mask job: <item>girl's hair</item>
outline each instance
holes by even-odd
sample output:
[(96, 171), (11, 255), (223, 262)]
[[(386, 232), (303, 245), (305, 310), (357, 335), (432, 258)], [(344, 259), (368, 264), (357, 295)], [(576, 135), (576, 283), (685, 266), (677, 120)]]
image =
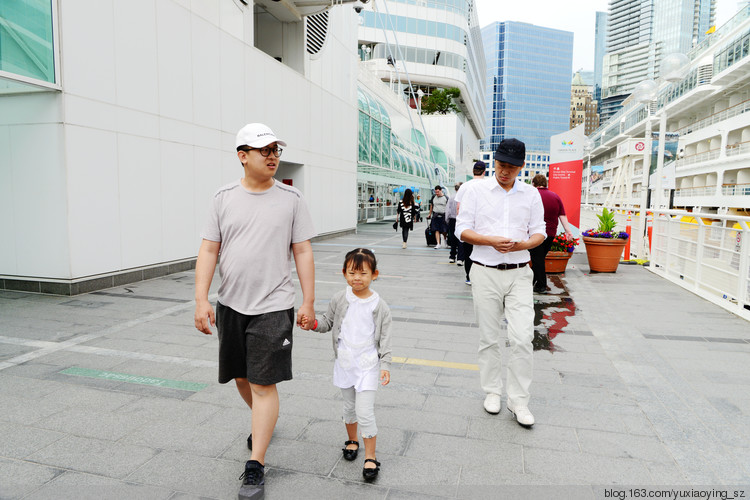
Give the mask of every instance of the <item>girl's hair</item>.
[(411, 190), (412, 189), (405, 189), (402, 201), (404, 206), (410, 206), (414, 205), (414, 201), (413, 194)]
[(374, 254), (371, 250), (363, 248), (357, 248), (346, 253), (343, 269), (344, 274), (350, 268), (358, 271), (363, 270), (365, 265), (368, 266), (373, 274), (377, 269), (377, 262)]

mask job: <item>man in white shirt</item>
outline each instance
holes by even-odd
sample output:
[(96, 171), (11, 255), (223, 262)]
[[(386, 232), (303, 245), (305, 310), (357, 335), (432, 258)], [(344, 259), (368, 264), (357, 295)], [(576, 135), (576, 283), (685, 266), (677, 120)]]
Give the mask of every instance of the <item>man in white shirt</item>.
[[(466, 242), (460, 242), (460, 260), (456, 263), (459, 265), (465, 265), (466, 284), (471, 286), (470, 275), (470, 271), (472, 266), (471, 255), (473, 249), (472, 245)], [(475, 162), (472, 170), (473, 172), (473, 178), (465, 183), (465, 185), (488, 180), (485, 175), (486, 165), (483, 161), (480, 160)], [(456, 193), (455, 198), (457, 215), (460, 211), (460, 205), (465, 189), (464, 189)]]
[(546, 236), (542, 199), (535, 188), (517, 179), (525, 161), (525, 144), (517, 139), (503, 139), (495, 152), (495, 177), (486, 181), (465, 184), (458, 215), (456, 233), (461, 240), (474, 245), (471, 258), (475, 264), (471, 270), (472, 295), (480, 334), (478, 357), (481, 385), (486, 395), (484, 407), (488, 413), (496, 414), (500, 412), (503, 386), (501, 368), (500, 333), (503, 328), (503, 314), (507, 320), (508, 338), (511, 350), (507, 371), (507, 406), (521, 426), (531, 427), (535, 420), (528, 407), (533, 370), (533, 352), (534, 316), (532, 283), (533, 273), (527, 264), (530, 259), (529, 250), (541, 244)]

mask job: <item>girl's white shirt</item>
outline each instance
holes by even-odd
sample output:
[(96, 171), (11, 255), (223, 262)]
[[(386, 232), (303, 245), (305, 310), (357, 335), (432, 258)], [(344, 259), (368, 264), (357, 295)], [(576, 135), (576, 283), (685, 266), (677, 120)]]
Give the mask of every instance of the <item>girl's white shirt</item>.
[(349, 306), (345, 317), (342, 323), (338, 343), (338, 356), (334, 364), (333, 382), (336, 387), (343, 388), (354, 387), (357, 392), (368, 390), (376, 390), (379, 382), (380, 366), (375, 337), (375, 326), (373, 316), (373, 312), (379, 301), (379, 295), (373, 291), (371, 296), (364, 299), (358, 298), (352, 291), (351, 287), (347, 287), (346, 296)]

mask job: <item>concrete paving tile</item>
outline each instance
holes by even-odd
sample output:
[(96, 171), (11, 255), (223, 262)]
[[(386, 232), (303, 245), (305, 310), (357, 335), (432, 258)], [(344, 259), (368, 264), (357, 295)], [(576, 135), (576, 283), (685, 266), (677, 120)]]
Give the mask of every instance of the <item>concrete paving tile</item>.
[(274, 439), (266, 452), (266, 467), (288, 469), (300, 472), (321, 475), (329, 475), (341, 457), (341, 443), (335, 442), (324, 444), (293, 440), (280, 439)]
[(45, 400), (40, 401), (5, 395), (0, 392), (0, 406), (3, 410), (0, 413), (0, 421), (24, 425), (32, 425), (43, 418), (56, 413), (65, 408), (58, 403)]
[(522, 446), (514, 444), (507, 443), (500, 447), (494, 442), (486, 440), (442, 435), (425, 432), (416, 432), (410, 443), (405, 455), (412, 458), (423, 457), (430, 460), (435, 460), (443, 463), (470, 466), (476, 466), (483, 465), (489, 462), (496, 465), (499, 469), (515, 472), (523, 472)]
[(158, 420), (168, 423), (181, 424), (200, 424), (224, 408), (209, 404), (189, 400), (181, 401), (151, 396), (142, 396), (116, 409), (115, 413), (137, 420), (148, 421)]
[(524, 472), (537, 475), (544, 474), (564, 478), (568, 484), (597, 484), (646, 485), (653, 484), (653, 479), (642, 461), (634, 459), (613, 458), (581, 453), (577, 453), (536, 448), (524, 448)]
[(153, 457), (157, 452), (151, 448), (69, 435), (28, 456), (28, 460), (43, 464), (122, 479)]
[(243, 433), (243, 428), (224, 428), (206, 425), (184, 424), (162, 421), (144, 424), (121, 439), (120, 442), (134, 445), (189, 453), (198, 456), (217, 457), (237, 439), (238, 434)]
[(340, 417), (341, 411), (341, 401), (333, 397), (327, 399), (297, 395), (288, 395), (280, 394), (280, 414), (286, 414), (319, 419), (324, 420), (332, 420)]
[(86, 408), (67, 408), (60, 412), (37, 421), (35, 426), (76, 436), (95, 438), (105, 440), (116, 441), (143, 425), (146, 421), (141, 418), (133, 418), (133, 416), (114, 412), (101, 412)]
[(53, 392), (57, 389), (58, 385), (44, 380), (13, 376), (3, 370), (0, 374), (0, 394), (8, 396), (14, 396), (32, 400), (42, 400), (47, 395)]
[[(63, 390), (49, 395), (46, 400), (51, 403), (57, 404), (62, 407), (67, 407), (88, 408), (101, 411), (113, 411), (139, 398), (135, 395), (94, 388), (83, 387), (70, 383)], [(65, 376), (74, 380), (81, 377)]]
[(244, 469), (244, 462), (197, 456), (176, 452), (164, 451), (155, 456), (142, 467), (130, 474), (126, 480), (140, 484), (153, 485), (183, 493), (204, 497), (220, 499), (236, 498), (241, 484), (238, 478)]
[(504, 407), (502, 412), (493, 418), (471, 418), (467, 438), (489, 441), (501, 445), (505, 443), (512, 443), (521, 445), (525, 447), (543, 448), (556, 450), (576, 452), (580, 451), (579, 443), (575, 429), (564, 427), (548, 425), (535, 425), (531, 430), (520, 427), (511, 414)]
[(670, 463), (647, 462), (643, 463), (651, 475), (652, 479), (652, 484), (659, 485), (687, 485), (689, 482), (678, 465), (674, 462)]
[(417, 432), (425, 431), (452, 436), (465, 436), (468, 425), (468, 421), (465, 417), (443, 414), (432, 414), (420, 411), (395, 408), (378, 408), (377, 413), (377, 419), (378, 423), (389, 427)]
[(266, 474), (267, 482), (265, 488), (266, 498), (273, 499), (299, 498), (301, 492), (305, 492), (303, 497), (313, 499), (348, 500), (355, 498), (366, 500), (382, 500), (389, 498), (388, 489), (377, 484), (367, 484), (360, 481), (347, 481), (335, 478), (296, 473), (280, 469), (272, 469)]
[(22, 459), (34, 452), (45, 447), (51, 443), (64, 437), (63, 433), (45, 430), (34, 427), (6, 422), (0, 422), (0, 436), (3, 436), (0, 442), (0, 456), (10, 458)]
[(422, 410), (428, 395), (421, 393), (425, 388), (403, 384), (399, 384), (395, 382), (391, 382), (388, 386), (380, 387), (377, 392), (375, 404), (377, 408), (386, 407), (407, 408), (417, 410)]
[(279, 385), (279, 392), (291, 395), (299, 395), (324, 399), (330, 399), (340, 394), (340, 389), (332, 385), (332, 376), (321, 376), (316, 380), (296, 378), (292, 380), (286, 381)]
[[(379, 453), (378, 459), (381, 463), (381, 469), (375, 484), (379, 487), (386, 487), (401, 491), (415, 492), (421, 494), (425, 494), (435, 497), (454, 497), (460, 473), (460, 466), (456, 464), (437, 461), (429, 455), (422, 458), (397, 456)], [(331, 473), (331, 477), (352, 482), (362, 482), (362, 464), (359, 460), (351, 462), (341, 459)]]
[(577, 431), (582, 452), (597, 455), (603, 455), (624, 458), (636, 458), (646, 461), (668, 463), (674, 463), (674, 459), (660, 440), (654, 437), (640, 436), (629, 434), (608, 432), (585, 429), (581, 429)]
[(407, 383), (412, 386), (423, 386), (427, 387), (434, 386), (438, 376), (437, 370), (426, 371), (419, 366), (396, 363), (391, 363), (391, 379), (403, 383)]
[(67, 471), (24, 498), (28, 500), (68, 499), (85, 500), (99, 500), (103, 499), (112, 500), (162, 500), (173, 499), (174, 492), (166, 488), (128, 483), (100, 476)]
[(467, 417), (476, 416), (478, 412), (483, 411), (482, 407), (484, 396), (479, 396), (475, 398), (461, 397), (450, 397), (434, 394), (430, 394), (425, 402), (423, 410), (429, 412), (442, 413)]
[(44, 465), (21, 461), (11, 460), (6, 458), (0, 457), (0, 497), (4, 499), (9, 499), (22, 498), (61, 474), (62, 470)]

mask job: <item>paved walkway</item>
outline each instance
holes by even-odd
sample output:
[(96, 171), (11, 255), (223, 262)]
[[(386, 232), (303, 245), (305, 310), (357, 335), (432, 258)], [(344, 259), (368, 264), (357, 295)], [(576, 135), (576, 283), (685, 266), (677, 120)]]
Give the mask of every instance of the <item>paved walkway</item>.
[[(379, 391), (377, 404), (379, 479), (372, 485), (361, 482), (361, 459), (351, 464), (340, 457), (345, 434), (340, 418), (341, 397), (331, 383), (332, 353), (329, 336), (295, 330), (294, 380), (280, 385), (281, 414), (267, 457), (266, 498), (410, 498), (597, 498), (638, 496), (629, 488), (673, 485), (719, 491), (744, 484), (746, 499), (750, 491), (750, 324), (637, 266), (621, 266), (616, 274), (589, 275), (584, 254), (575, 254), (564, 276), (553, 278), (551, 293), (535, 297), (538, 323), (531, 408), (538, 422), (531, 431), (517, 425), (505, 408), (495, 417), (484, 412), (475, 363), (478, 337), (469, 287), (463, 283), (463, 268), (448, 263), (448, 251), (426, 248), (419, 224), (406, 251), (389, 223), (360, 226), (358, 233), (315, 243), (317, 311), (323, 312), (332, 293), (346, 284), (340, 274), (344, 253), (355, 246), (369, 246), (379, 258), (381, 274), (373, 286), (391, 305), (394, 321), (392, 384)], [(250, 413), (231, 384), (216, 383), (217, 336), (205, 337), (193, 328), (193, 276), (188, 272), (71, 298), (0, 291), (0, 498), (236, 499), (244, 462), (249, 456), (245, 441), (250, 429)]]

